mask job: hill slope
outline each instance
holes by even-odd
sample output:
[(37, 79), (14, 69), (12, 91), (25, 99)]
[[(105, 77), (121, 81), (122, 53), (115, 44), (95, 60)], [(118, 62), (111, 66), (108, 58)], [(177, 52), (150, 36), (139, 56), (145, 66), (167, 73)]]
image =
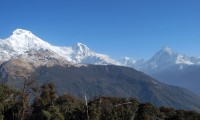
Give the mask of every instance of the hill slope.
[[(37, 66), (33, 62), (26, 60), (22, 57), (20, 57), (15, 59), (7, 61), (0, 66), (1, 73), (0, 74), (1, 82), (10, 85), (14, 87), (18, 87), (22, 86), (23, 80), (18, 77), (19, 73), (27, 72), (27, 74), (35, 74), (37, 82), (40, 84), (52, 81), (54, 81), (58, 89), (59, 93), (65, 92), (70, 93), (82, 99), (86, 93), (88, 96), (92, 97), (100, 94), (106, 96), (131, 97), (135, 97), (142, 102), (150, 102), (155, 105), (159, 106), (163, 105), (173, 107), (180, 109), (195, 109), (200, 110), (200, 98), (186, 89), (168, 85), (161, 83), (147, 75), (132, 68), (110, 65), (83, 65), (66, 63), (62, 64), (55, 64), (59, 63), (60, 59), (55, 60), (51, 62)], [(30, 71), (29, 73), (26, 71)]]

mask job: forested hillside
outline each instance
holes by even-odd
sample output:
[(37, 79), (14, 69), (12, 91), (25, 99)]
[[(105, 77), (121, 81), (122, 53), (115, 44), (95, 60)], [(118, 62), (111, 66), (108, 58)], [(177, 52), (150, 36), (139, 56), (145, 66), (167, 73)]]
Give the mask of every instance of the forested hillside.
[[(41, 87), (30, 87), (30, 83), (25, 83), (22, 90), (15, 90), (8, 87), (4, 85), (0, 85), (0, 119), (9, 120), (200, 120), (200, 114), (194, 111), (176, 110), (172, 108), (162, 107), (158, 108), (148, 103), (141, 103), (137, 100), (133, 98), (124, 98), (110, 97), (98, 96), (88, 101), (86, 96), (84, 100), (80, 100), (67, 93), (66, 94), (58, 95), (54, 83), (43, 84)], [(31, 96), (33, 96), (33, 100), (29, 100)]]

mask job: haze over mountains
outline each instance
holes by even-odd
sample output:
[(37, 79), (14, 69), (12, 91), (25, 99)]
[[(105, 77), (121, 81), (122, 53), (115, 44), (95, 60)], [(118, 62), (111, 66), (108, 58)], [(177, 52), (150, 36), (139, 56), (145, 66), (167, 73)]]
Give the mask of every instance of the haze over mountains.
[[(165, 83), (182, 86), (191, 90), (197, 93), (199, 83), (198, 82), (200, 76), (198, 75), (200, 60), (198, 57), (188, 57), (182, 54), (177, 53), (167, 47), (163, 48), (158, 52), (149, 60), (134, 60), (126, 57), (119, 60), (112, 60), (109, 56), (97, 53), (89, 49), (86, 45), (79, 43), (71, 47), (64, 47), (54, 46), (44, 41), (33, 34), (29, 31), (20, 29), (16, 29), (10, 37), (0, 41), (0, 62), (2, 63), (0, 66), (0, 78), (2, 82), (11, 86), (18, 87), (22, 86), (23, 80), (19, 78), (19, 73), (30, 74), (35, 74), (39, 84), (53, 80), (61, 93), (62, 89), (63, 90), (74, 94), (80, 98), (86, 92), (92, 96), (98, 93), (113, 96), (122, 96), (129, 97), (134, 96), (141, 100), (141, 101), (154, 103), (159, 106), (160, 105), (172, 106), (177, 108), (196, 109), (200, 110), (200, 105), (198, 102), (200, 98), (196, 95), (185, 89), (164, 84), (145, 74), (136, 70), (140, 70), (152, 76)], [(127, 66), (129, 67), (122, 67)], [(132, 67), (134, 68), (127, 68)]]

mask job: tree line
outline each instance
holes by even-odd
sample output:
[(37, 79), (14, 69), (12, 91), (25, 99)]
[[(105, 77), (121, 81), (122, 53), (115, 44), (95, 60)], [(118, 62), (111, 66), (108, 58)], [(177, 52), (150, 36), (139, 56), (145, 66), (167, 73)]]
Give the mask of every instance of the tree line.
[(22, 90), (18, 90), (10, 88), (8, 86), (1, 84), (0, 87), (0, 120), (200, 120), (200, 114), (194, 111), (178, 110), (172, 109), (174, 108), (162, 107), (158, 108), (149, 103), (141, 103), (137, 100), (133, 98), (121, 98), (113, 97), (97, 96), (87, 102), (87, 97), (83, 100), (78, 99), (72, 95), (66, 94), (58, 95), (54, 83), (43, 84), (42, 86), (38, 87), (33, 87), (29, 86), (29, 83), (24, 83), (24, 86)]

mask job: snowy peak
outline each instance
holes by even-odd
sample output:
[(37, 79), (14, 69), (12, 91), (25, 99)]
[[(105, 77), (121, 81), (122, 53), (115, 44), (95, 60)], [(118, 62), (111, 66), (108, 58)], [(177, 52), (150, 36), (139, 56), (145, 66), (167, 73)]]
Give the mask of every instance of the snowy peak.
[(94, 64), (118, 64), (118, 63), (111, 59), (109, 56), (97, 53), (89, 49), (85, 44), (79, 43), (78, 43), (71, 47), (64, 47), (54, 46), (44, 41), (38, 37), (34, 35), (34, 34), (27, 30), (20, 29), (16, 29), (12, 34), (11, 36), (5, 39), (1, 40), (0, 41), (0, 63), (16, 57), (22, 54), (22, 55), (26, 53), (27, 51), (36, 50), (36, 51), (42, 49), (51, 51), (57, 55), (56, 57), (60, 57), (59, 56), (65, 59), (70, 62), (75, 63)]
[(171, 48), (167, 47), (163, 47), (160, 51), (156, 52), (156, 53), (150, 61), (156, 61), (154, 60), (158, 61), (163, 60), (161, 61), (172, 59), (170, 60), (174, 59), (180, 55), (178, 53), (173, 51)]
[(161, 50), (156, 53), (155, 56), (160, 57), (163, 55), (171, 57), (173, 56), (175, 56), (173, 57), (178, 56), (178, 53), (174, 51), (170, 48), (166, 46), (164, 47), (162, 47)]
[(168, 47), (164, 47), (163, 49), (158, 52), (157, 53), (153, 58), (157, 58), (157, 60), (162, 61), (168, 64), (185, 64), (189, 65), (193, 64), (190, 59), (190, 57), (188, 57), (185, 55), (178, 53), (174, 51)]
[(73, 46), (73, 50), (77, 52), (88, 53), (93, 52), (84, 44), (79, 42)]
[(158, 52), (167, 54), (171, 55), (176, 54), (172, 49), (167, 46), (165, 46)]
[(104, 65), (108, 64), (112, 64), (119, 65), (119, 63), (111, 59), (109, 56), (102, 54), (97, 53), (93, 51), (84, 44), (79, 42), (73, 46), (72, 47), (72, 51), (73, 51), (71, 55), (72, 60), (76, 62), (75, 63), (93, 64)]
[(48, 43), (44, 41), (35, 35), (31, 32), (27, 30), (19, 29), (17, 29), (13, 31), (12, 35), (8, 38), (5, 40), (13, 42), (15, 41), (16, 42), (20, 42), (20, 44), (25, 43), (25, 42), (28, 43), (28, 42), (31, 43), (43, 44), (46, 43), (44, 44)]
[(138, 59), (130, 58), (126, 56), (124, 57), (122, 57), (118, 60), (121, 65), (135, 68), (136, 69), (140, 70), (142, 66), (146, 63), (146, 61), (142, 59)]
[(175, 64), (176, 58), (178, 57), (178, 53), (174, 52), (173, 50), (168, 47), (164, 47), (159, 51), (147, 62), (149, 67), (153, 68), (157, 68), (164, 65), (164, 66), (168, 65)]
[(122, 57), (122, 58), (117, 61), (119, 61), (121, 65), (136, 68), (134, 69), (140, 70), (144, 72), (150, 73), (154, 73), (158, 71), (163, 71), (161, 70), (166, 69), (173, 66), (180, 67), (178, 68), (182, 69), (185, 67), (192, 65), (200, 65), (200, 58), (198, 57), (190, 57), (172, 50), (172, 49), (166, 46), (164, 46), (157, 52), (155, 54), (152, 58), (148, 60), (138, 59), (134, 59), (127, 57)]
[(73, 46), (72, 47), (72, 51), (73, 51), (71, 55), (72, 59), (76, 61), (75, 62), (81, 63), (79, 62), (83, 61), (81, 60), (88, 59), (88, 57), (92, 56), (96, 56), (96, 54), (91, 51), (86, 45), (81, 43), (78, 43)]
[(33, 35), (30, 31), (22, 29), (17, 29), (13, 31), (13, 35), (24, 35), (22, 34), (27, 35)]
[(119, 60), (122, 65), (127, 66), (133, 65), (136, 64), (137, 60), (129, 58), (130, 57), (125, 56), (123, 58), (122, 56), (120, 60)]
[(16, 31), (15, 29), (10, 37), (11, 38), (25, 38), (23, 39), (27, 38), (25, 39), (30, 38), (38, 38), (36, 36), (29, 31), (27, 30), (20, 29), (16, 29)]
[(181, 66), (184, 65), (190, 65), (195, 64), (191, 61), (191, 57), (189, 57), (185, 55), (178, 53), (174, 51), (168, 47), (164, 47), (159, 51), (148, 61), (143, 69), (150, 70), (150, 71), (154, 70), (158, 70), (158, 71), (169, 67), (175, 65)]
[(10, 51), (11, 48), (16, 54), (21, 54), (27, 51), (32, 50), (32, 49), (37, 50), (42, 48), (43, 49), (48, 49), (51, 45), (48, 43), (39, 38), (30, 32), (31, 31), (20, 29), (16, 29), (10, 37), (6, 39), (0, 41), (0, 49), (6, 51)]

